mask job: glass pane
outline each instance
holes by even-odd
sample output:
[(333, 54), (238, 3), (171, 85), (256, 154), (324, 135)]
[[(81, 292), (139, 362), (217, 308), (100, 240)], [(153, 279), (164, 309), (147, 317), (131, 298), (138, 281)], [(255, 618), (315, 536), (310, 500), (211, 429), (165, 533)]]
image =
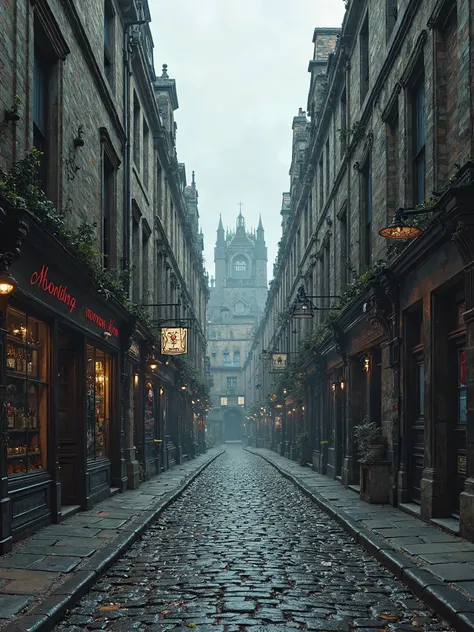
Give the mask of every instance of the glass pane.
[(425, 90), (424, 81), (421, 82), (416, 91), (415, 100), (415, 127), (416, 125), (415, 148), (417, 153), (425, 144)]
[(25, 473), (29, 471), (45, 469), (47, 464), (48, 424), (49, 341), (49, 330), (46, 324), (39, 321), (16, 309), (9, 308), (7, 315), (6, 378), (7, 382), (7, 454), (8, 463), (7, 470), (9, 475)]
[(419, 417), (424, 416), (424, 364), (420, 364), (418, 367), (418, 383), (419, 401), (418, 399)]
[(467, 419), (466, 412), (466, 402), (467, 404), (466, 388), (463, 388), (459, 390), (459, 423), (466, 423)]
[(105, 353), (96, 349), (95, 352), (95, 407), (96, 419), (95, 430), (96, 434), (95, 439), (95, 457), (101, 457), (106, 455), (106, 436), (108, 420), (107, 418), (108, 404), (108, 394), (107, 381), (108, 373)]
[(157, 438), (156, 433), (156, 411), (155, 390), (151, 381), (152, 380), (146, 380), (145, 385), (145, 443), (146, 459), (152, 459), (156, 457), (156, 453), (154, 439)]
[(95, 452), (95, 379), (94, 348), (88, 345), (87, 350), (86, 383), (86, 413), (87, 435), (86, 441), (87, 455), (88, 458), (94, 458)]

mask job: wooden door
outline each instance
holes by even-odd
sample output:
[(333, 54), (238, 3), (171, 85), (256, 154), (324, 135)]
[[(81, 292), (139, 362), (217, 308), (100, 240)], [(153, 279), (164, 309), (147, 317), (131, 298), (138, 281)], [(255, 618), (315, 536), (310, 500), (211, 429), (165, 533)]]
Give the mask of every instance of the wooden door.
[(58, 458), (60, 470), (61, 492), (61, 505), (72, 505), (81, 504), (81, 483), (84, 477), (80, 475), (82, 453), (77, 429), (83, 426), (78, 409), (78, 356), (76, 350), (66, 349), (59, 349), (59, 369), (58, 373), (59, 385), (58, 410), (59, 427), (58, 432)]
[(464, 485), (466, 476), (466, 423), (467, 419), (466, 414), (466, 353), (464, 347), (459, 347), (456, 355), (457, 363), (457, 392), (456, 413), (453, 426), (453, 449), (451, 452), (451, 468), (454, 479), (454, 484), (455, 490), (452, 495), (453, 501), (453, 511), (455, 515), (459, 515), (460, 495), (464, 489)]
[(424, 403), (425, 395), (425, 391), (424, 360), (421, 347), (417, 347), (414, 351), (413, 357), (414, 381), (414, 395), (410, 409), (411, 425), (411, 440), (409, 444), (410, 456), (410, 465), (411, 495), (413, 502), (421, 503), (421, 482), (424, 466), (425, 438), (425, 407)]

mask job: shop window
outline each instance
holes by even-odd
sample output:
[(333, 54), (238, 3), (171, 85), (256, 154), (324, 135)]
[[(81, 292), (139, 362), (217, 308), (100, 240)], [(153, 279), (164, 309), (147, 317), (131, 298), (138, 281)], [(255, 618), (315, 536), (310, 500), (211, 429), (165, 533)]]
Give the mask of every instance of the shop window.
[(19, 310), (9, 308), (7, 318), (6, 378), (7, 388), (7, 470), (9, 476), (29, 473), (47, 468), (48, 420), (49, 362), (49, 330), (46, 324)]
[(461, 425), (467, 422), (466, 412), (466, 405), (467, 401), (466, 388), (466, 353), (464, 349), (458, 351), (458, 420)]
[(244, 406), (245, 404), (245, 397), (241, 396), (239, 396), (238, 399), (238, 405)]
[(227, 397), (222, 397), (221, 396), (220, 401), (221, 406), (227, 406)]
[(87, 431), (87, 459), (95, 459), (108, 456), (109, 452), (109, 447), (108, 443), (110, 415), (111, 359), (107, 354), (87, 344), (87, 368), (86, 401)]

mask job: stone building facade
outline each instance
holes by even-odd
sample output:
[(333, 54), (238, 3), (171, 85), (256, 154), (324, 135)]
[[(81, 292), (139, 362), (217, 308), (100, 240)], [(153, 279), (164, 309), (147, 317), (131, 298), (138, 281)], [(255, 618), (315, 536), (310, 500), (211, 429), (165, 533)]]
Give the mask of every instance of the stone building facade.
[[(176, 85), (164, 65), (161, 73), (155, 73), (148, 1), (94, 0), (87, 2), (57, 2), (50, 0), (12, 1), (1, 6), (0, 147), (1, 262), (21, 232), (17, 219), (21, 215), (30, 229), (11, 271), (18, 285), (11, 295), (2, 297), (0, 395), (9, 412), (0, 422), (8, 440), (0, 450), (1, 489), (0, 550), (8, 550), (13, 540), (49, 521), (61, 521), (66, 514), (91, 505), (117, 490), (121, 491), (204, 449), (203, 409), (192, 403), (206, 357), (205, 315), (209, 284), (203, 265), (203, 238), (199, 228), (198, 195), (194, 174), (188, 181), (184, 164), (177, 162), (175, 112), (178, 107)], [(187, 327), (188, 352), (184, 362), (161, 353), (160, 332), (164, 325)], [(27, 208), (20, 207), (18, 195), (24, 196)], [(31, 169), (37, 159), (37, 175)]]
[[(265, 311), (246, 362), (246, 370), (265, 372), (268, 351), (288, 352), (289, 368), (278, 381), (268, 374), (265, 398), (251, 390), (247, 398), (261, 407), (266, 440), (275, 448), (360, 491), (362, 499), (390, 502), (428, 521), (434, 521), (473, 540), (473, 464), (472, 441), (474, 394), (471, 381), (474, 368), (470, 339), (473, 309), (472, 287), (473, 93), (473, 69), (469, 64), (474, 16), (467, 3), (454, 0), (349, 1), (341, 29), (315, 29), (314, 55), (309, 65), (310, 85), (306, 115), (302, 110), (295, 119), (290, 192), (283, 197), (283, 234)], [(358, 441), (356, 428), (372, 422), (381, 434), (371, 440), (383, 444), (384, 452), (375, 465)], [(409, 233), (417, 239), (386, 239), (387, 234), (398, 238)], [(300, 318), (304, 306), (308, 318)]]
[(215, 278), (211, 278), (210, 297), (207, 318), (208, 349), (212, 382), (211, 394), (213, 406), (208, 417), (208, 429), (216, 441), (231, 440), (240, 440), (246, 431), (244, 424), (244, 414), (246, 409), (244, 376), (242, 369), (246, 357), (248, 353), (249, 343), (264, 309), (267, 293), (267, 250), (261, 217), (256, 231), (247, 231), (244, 218), (240, 212), (234, 230), (226, 232), (220, 217), (214, 254), (215, 268)]

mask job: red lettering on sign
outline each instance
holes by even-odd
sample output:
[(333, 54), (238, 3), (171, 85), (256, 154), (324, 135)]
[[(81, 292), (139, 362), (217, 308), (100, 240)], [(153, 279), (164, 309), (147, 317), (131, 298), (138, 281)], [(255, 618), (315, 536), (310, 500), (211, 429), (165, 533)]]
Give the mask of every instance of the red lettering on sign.
[(112, 335), (119, 338), (119, 332), (115, 325), (113, 320), (106, 321), (103, 317), (94, 312), (89, 308), (85, 308), (85, 314), (86, 318), (94, 323), (101, 328), (107, 331)]
[(69, 312), (72, 313), (76, 306), (76, 299), (67, 292), (67, 286), (57, 285), (52, 281), (48, 280), (48, 272), (49, 268), (46, 266), (42, 266), (40, 273), (36, 271), (31, 274), (30, 281), (30, 285), (37, 285), (41, 290), (50, 294), (69, 307)]

